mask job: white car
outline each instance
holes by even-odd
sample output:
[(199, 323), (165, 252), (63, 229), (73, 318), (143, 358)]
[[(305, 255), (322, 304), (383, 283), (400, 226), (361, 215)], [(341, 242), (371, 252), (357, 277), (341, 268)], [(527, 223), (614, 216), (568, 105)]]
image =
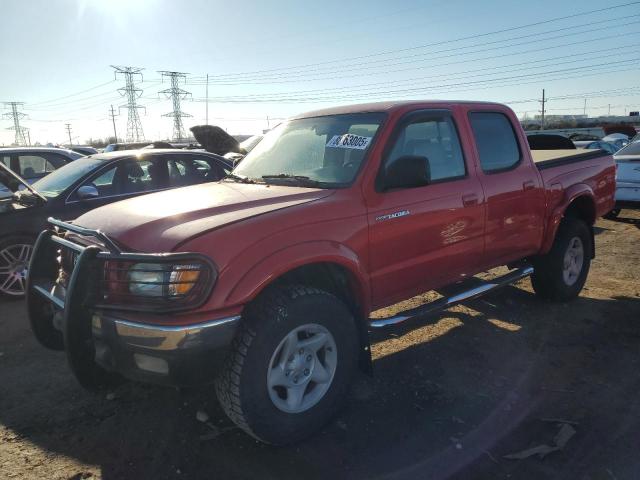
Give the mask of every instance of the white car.
[(622, 208), (640, 208), (640, 142), (635, 142), (629, 144), (617, 152), (614, 156), (617, 165), (616, 180), (616, 208), (609, 214), (609, 218), (617, 216)]

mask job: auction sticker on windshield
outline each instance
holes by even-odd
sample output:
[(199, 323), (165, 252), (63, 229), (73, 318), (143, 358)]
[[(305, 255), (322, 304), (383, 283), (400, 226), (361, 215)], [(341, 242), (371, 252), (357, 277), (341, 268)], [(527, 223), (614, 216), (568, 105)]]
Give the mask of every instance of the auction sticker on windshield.
[(329, 141), (326, 145), (326, 147), (336, 148), (357, 149), (362, 150), (366, 149), (370, 142), (373, 137), (368, 137), (351, 134), (345, 134), (343, 135), (334, 135)]

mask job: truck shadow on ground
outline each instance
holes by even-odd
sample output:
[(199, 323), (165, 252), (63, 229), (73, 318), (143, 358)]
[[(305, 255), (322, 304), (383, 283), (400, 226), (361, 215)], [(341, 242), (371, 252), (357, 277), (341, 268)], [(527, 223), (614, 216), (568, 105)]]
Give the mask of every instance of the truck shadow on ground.
[[(0, 424), (5, 426), (3, 442), (27, 441), (56, 455), (60, 454), (99, 467), (103, 479), (140, 478), (439, 478), (494, 478), (512, 474), (515, 478), (582, 477), (605, 472), (607, 455), (630, 453), (617, 478), (634, 478), (640, 473), (640, 461), (635, 453), (640, 427), (640, 404), (621, 400), (636, 397), (639, 385), (637, 373), (640, 338), (640, 299), (628, 297), (602, 300), (582, 297), (568, 304), (545, 303), (516, 286), (437, 315), (432, 315), (387, 332), (373, 332), (374, 378), (359, 376), (344, 410), (320, 433), (299, 445), (277, 448), (258, 443), (225, 420), (210, 387), (182, 391), (125, 383), (109, 395), (87, 393), (78, 387), (67, 368), (62, 354), (42, 350), (31, 338), (18, 302), (0, 305), (10, 313), (0, 323), (22, 321), (8, 329), (10, 342), (0, 341), (3, 367), (0, 371)], [(578, 433), (566, 450), (544, 460), (507, 461), (502, 456), (552, 439), (556, 426), (538, 420), (542, 417), (560, 417), (579, 422)], [(198, 409), (208, 413), (210, 419), (206, 423), (195, 420)]]
[(611, 221), (633, 225), (640, 229), (640, 219), (636, 218), (632, 218), (620, 216), (619, 216)]

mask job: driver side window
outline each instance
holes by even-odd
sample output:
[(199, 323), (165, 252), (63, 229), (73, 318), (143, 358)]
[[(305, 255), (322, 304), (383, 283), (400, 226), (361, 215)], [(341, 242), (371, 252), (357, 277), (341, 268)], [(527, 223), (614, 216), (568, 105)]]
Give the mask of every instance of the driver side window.
[[(82, 186), (94, 186), (98, 192), (97, 198), (104, 198), (121, 195), (135, 194), (162, 188), (166, 188), (166, 182), (164, 173), (166, 170), (166, 163), (160, 160), (140, 160), (125, 160), (119, 162), (86, 182)], [(79, 200), (77, 193), (73, 195), (75, 200)]]
[(435, 182), (460, 178), (466, 175), (465, 163), (456, 129), (451, 118), (446, 115), (417, 120), (406, 125), (401, 131), (391, 152), (387, 158), (385, 165), (387, 169), (394, 162), (399, 158), (408, 155), (426, 157), (429, 161), (431, 182)]

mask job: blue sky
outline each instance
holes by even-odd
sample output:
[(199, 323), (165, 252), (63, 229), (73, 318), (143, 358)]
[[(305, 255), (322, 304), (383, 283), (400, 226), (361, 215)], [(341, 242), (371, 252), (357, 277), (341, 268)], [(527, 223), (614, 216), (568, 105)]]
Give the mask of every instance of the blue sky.
[[(196, 0), (3, 0), (0, 4), (3, 43), (0, 49), (0, 101), (25, 101), (23, 125), (30, 128), (32, 142), (66, 142), (65, 122), (71, 124), (76, 143), (113, 134), (107, 109), (125, 103), (116, 91), (125, 81), (115, 78), (111, 64), (144, 68), (140, 104), (147, 107), (142, 123), (147, 139), (165, 138), (171, 134), (173, 121), (160, 115), (171, 111), (171, 103), (157, 93), (168, 86), (156, 71), (171, 70), (190, 73), (183, 88), (194, 95), (183, 103), (183, 110), (194, 117), (184, 119), (187, 127), (205, 122), (205, 75), (209, 73), (209, 120), (233, 133), (256, 133), (290, 114), (326, 106), (375, 100), (420, 98), (492, 100), (509, 103), (520, 115), (536, 115), (542, 88), (547, 90), (549, 114), (582, 114), (585, 97), (589, 115), (616, 114), (640, 109), (640, 2), (585, 0), (580, 2), (489, 0), (480, 3), (460, 0), (362, 1), (241, 1), (231, 2)], [(0, 120), (0, 144), (14, 141), (9, 120)], [(118, 135), (126, 131), (126, 109), (117, 118)]]

